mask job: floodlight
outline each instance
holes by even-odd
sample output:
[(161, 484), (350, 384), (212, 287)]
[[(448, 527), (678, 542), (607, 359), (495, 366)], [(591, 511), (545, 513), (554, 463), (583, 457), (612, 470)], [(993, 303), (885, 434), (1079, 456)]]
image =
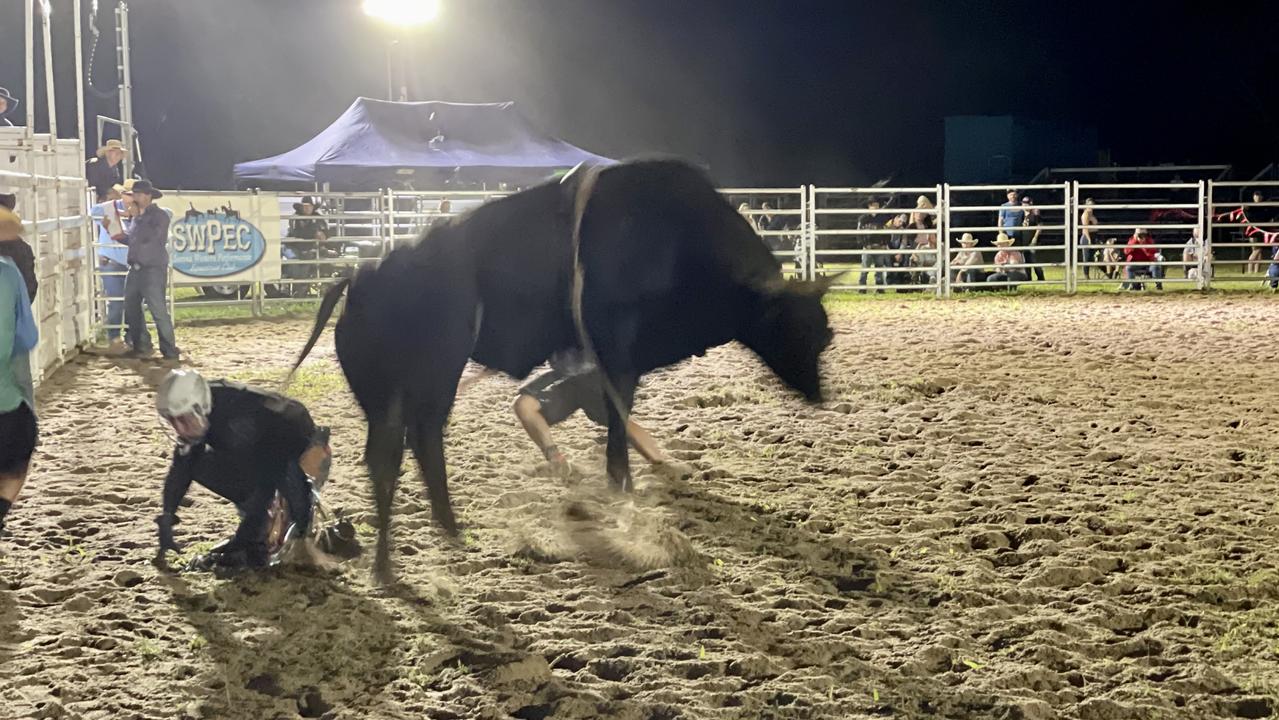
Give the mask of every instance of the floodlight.
[(392, 24), (404, 27), (412, 27), (424, 25), (434, 20), (438, 15), (440, 8), (440, 0), (363, 0), (363, 11), (367, 15)]

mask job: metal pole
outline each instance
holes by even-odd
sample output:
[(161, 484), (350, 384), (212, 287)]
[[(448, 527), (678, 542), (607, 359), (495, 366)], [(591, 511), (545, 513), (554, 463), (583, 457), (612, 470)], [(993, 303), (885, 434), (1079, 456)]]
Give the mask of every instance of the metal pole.
[(1078, 259), (1079, 217), (1079, 189), (1077, 181), (1066, 181), (1066, 206), (1067, 220), (1065, 224), (1067, 228), (1067, 235), (1065, 242), (1067, 257), (1066, 263), (1067, 291), (1072, 294), (1078, 292)]
[(84, 111), (84, 74), (82, 44), (82, 33), (81, 0), (73, 0), (75, 53), (76, 79), (76, 104), (77, 136), (81, 143), (83, 156), (83, 150), (87, 145), (85, 134)]
[(1213, 266), (1209, 256), (1212, 251), (1211, 239), (1213, 230), (1214, 214), (1214, 180), (1208, 179), (1206, 187), (1201, 187), (1201, 222), (1202, 226), (1197, 265), (1198, 269), (1197, 288), (1202, 291), (1210, 289), (1211, 283), (1210, 273)]
[(1069, 180), (1063, 183), (1064, 231), (1063, 248), (1064, 252), (1065, 284), (1067, 293), (1074, 293), (1078, 290), (1075, 280), (1076, 267), (1075, 260), (1075, 246), (1077, 235), (1077, 198), (1072, 191), (1072, 184)]
[(389, 40), (387, 47), (387, 62), (386, 66), (387, 76), (387, 101), (394, 101), (393, 64), (393, 54), (397, 41), (395, 40)]
[(116, 10), (117, 28), (117, 60), (120, 83), (118, 87), (122, 142), (128, 150), (123, 160), (123, 177), (127, 179), (132, 175), (133, 163), (132, 156), (135, 144), (135, 134), (133, 125), (131, 95), (132, 87), (131, 83), (128, 17), (128, 3), (120, 2)]
[(936, 246), (935, 273), (934, 282), (936, 283), (935, 294), (938, 298), (947, 297), (949, 293), (947, 277), (949, 264), (949, 242), (948, 233), (949, 223), (948, 218), (949, 210), (947, 201), (949, 186), (937, 185), (935, 193), (935, 226)]
[[(25, 30), (26, 60), (25, 74), (27, 110), (26, 134), (30, 146), (31, 136), (34, 132), (35, 124), (35, 105), (34, 101), (35, 87), (35, 80), (34, 65), (35, 61), (34, 48), (34, 19), (32, 2), (28, 0), (25, 4), (24, 26)], [(34, 175), (34, 164), (30, 173)], [(33, 157), (30, 162), (34, 163)]]
[(55, 147), (55, 157), (56, 155), (57, 123), (56, 114), (56, 101), (54, 83), (53, 60), (50, 21), (51, 8), (50, 0), (40, 0), (42, 10), (41, 15), (46, 91), (46, 103), (48, 119), (48, 128), (51, 140)]

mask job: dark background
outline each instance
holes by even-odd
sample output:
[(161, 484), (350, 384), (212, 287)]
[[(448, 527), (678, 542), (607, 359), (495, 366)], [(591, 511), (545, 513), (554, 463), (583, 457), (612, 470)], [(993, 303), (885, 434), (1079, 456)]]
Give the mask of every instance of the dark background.
[[(706, 162), (718, 182), (733, 184), (861, 183), (892, 175), (896, 181), (934, 183), (941, 179), (944, 116), (960, 114), (1016, 114), (1094, 125), (1115, 163), (1165, 162), (1230, 163), (1251, 171), (1279, 158), (1279, 3), (981, 2), (719, 0), (447, 0), (436, 24), (404, 38), (413, 99), (512, 101), (541, 129), (600, 154), (619, 157), (658, 150)], [(275, 154), (300, 144), (335, 119), (357, 95), (385, 97), (386, 42), (396, 33), (361, 14), (358, 0), (132, 0), (134, 108), (151, 179), (164, 187), (229, 188), (233, 162)], [(0, 0), (0, 84), (23, 96), (22, 0)], [(54, 0), (61, 133), (74, 134), (74, 78), (69, 0)], [(93, 75), (108, 90), (114, 83), (113, 0), (101, 0), (101, 38)], [(114, 101), (95, 99), (89, 111), (114, 115)]]

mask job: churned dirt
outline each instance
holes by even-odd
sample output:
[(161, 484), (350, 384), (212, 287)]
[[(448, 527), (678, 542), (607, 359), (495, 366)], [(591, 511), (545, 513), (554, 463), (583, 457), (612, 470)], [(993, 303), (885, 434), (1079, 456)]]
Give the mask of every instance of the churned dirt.
[[(635, 457), (640, 490), (624, 499), (604, 491), (601, 432), (579, 416), (556, 429), (578, 472), (567, 481), (550, 474), (510, 413), (516, 383), (484, 379), (459, 399), (447, 440), (453, 498), (467, 531), (455, 542), (435, 531), (415, 467), (406, 461), (394, 530), (400, 585), (381, 589), (370, 583), (370, 552), (331, 571), (292, 567), (228, 579), (162, 572), (150, 563), (168, 444), (151, 408), (155, 368), (85, 355), (55, 375), (40, 391), (43, 442), (31, 479), (0, 544), (0, 717), (7, 718), (919, 718), (1250, 718), (1270, 716), (1279, 700), (1279, 521), (1275, 449), (1279, 332), (1271, 297), (1092, 297), (848, 303), (833, 315), (838, 337), (826, 358), (830, 402), (811, 408), (783, 393), (747, 352), (732, 346), (648, 378), (636, 414), (671, 454), (696, 469), (687, 480), (653, 474)], [(336, 368), (329, 333), (293, 389), (334, 432), (335, 468), (325, 499), (351, 516), (371, 549), (371, 501), (361, 458), (363, 421)], [(272, 385), (304, 341), (309, 319), (179, 328), (180, 342), (205, 373)], [(232, 532), (235, 511), (197, 487), (177, 529), (189, 555)]]

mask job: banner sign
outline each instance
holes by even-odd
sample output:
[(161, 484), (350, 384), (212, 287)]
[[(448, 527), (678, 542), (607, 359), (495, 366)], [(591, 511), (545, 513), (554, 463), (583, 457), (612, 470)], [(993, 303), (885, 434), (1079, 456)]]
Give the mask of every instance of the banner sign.
[(280, 219), (278, 198), (273, 194), (185, 194), (178, 192), (167, 193), (155, 203), (171, 213), (169, 244), (171, 262), (177, 281), (214, 280), (220, 283), (278, 279), (280, 275)]

